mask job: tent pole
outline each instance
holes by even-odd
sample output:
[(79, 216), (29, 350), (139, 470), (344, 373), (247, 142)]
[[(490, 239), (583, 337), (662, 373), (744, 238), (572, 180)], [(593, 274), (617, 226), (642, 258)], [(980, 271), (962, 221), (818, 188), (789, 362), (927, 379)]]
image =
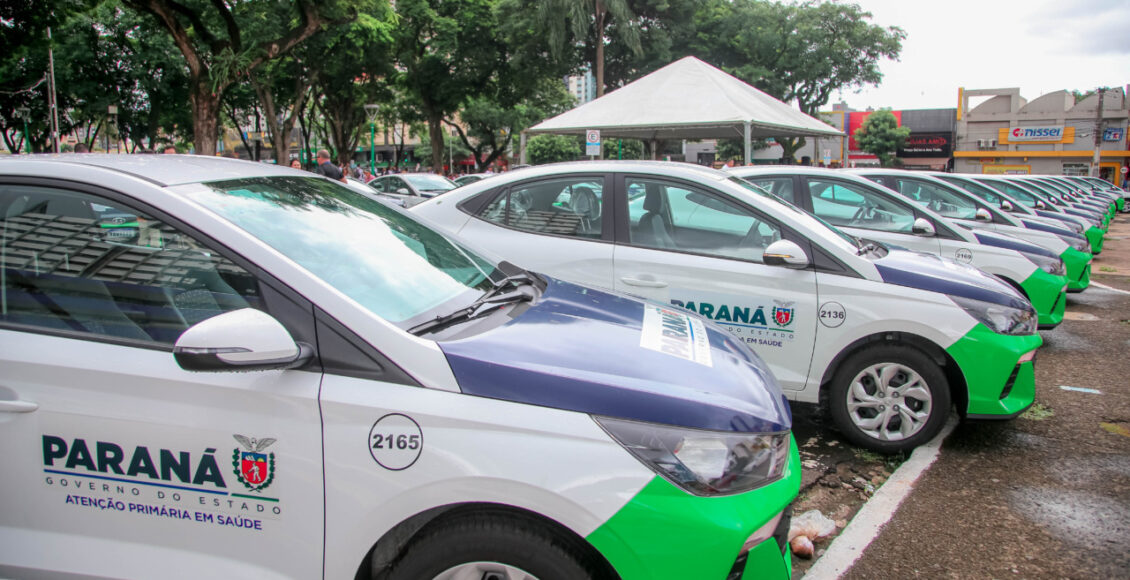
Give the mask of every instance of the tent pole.
[(527, 164), (527, 132), (523, 131), (520, 133), (519, 156), (519, 164), (523, 165)]
[(659, 139), (651, 139), (651, 160), (658, 160), (658, 147)]
[(751, 162), (751, 122), (744, 122), (744, 165), (749, 166)]

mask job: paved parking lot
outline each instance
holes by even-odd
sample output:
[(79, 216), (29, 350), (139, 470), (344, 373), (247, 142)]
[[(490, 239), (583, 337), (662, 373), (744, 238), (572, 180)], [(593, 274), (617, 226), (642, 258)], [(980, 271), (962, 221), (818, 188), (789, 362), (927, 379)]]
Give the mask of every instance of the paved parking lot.
[(1130, 578), (1130, 552), (1125, 545), (1130, 533), (1130, 356), (1130, 216), (1120, 214), (1108, 234), (1103, 254), (1095, 260), (1093, 281), (1122, 291), (1093, 286), (1083, 293), (1069, 295), (1068, 316), (1060, 327), (1042, 333), (1046, 341), (1036, 360), (1037, 404), (1020, 419), (1003, 422), (962, 423), (946, 441), (939, 457), (845, 578)]

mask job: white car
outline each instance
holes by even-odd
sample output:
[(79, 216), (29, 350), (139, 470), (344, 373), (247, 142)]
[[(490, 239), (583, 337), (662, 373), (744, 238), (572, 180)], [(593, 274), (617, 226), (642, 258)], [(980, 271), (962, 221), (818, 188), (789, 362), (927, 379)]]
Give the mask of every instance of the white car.
[(690, 164), (597, 161), (543, 166), (469, 185), (409, 210), (470, 243), (489, 249), (522, 266), (586, 284), (615, 289), (679, 306), (715, 320), (749, 344), (767, 361), (789, 397), (801, 402), (826, 404), (842, 433), (857, 444), (881, 451), (907, 450), (931, 438), (943, 425), (953, 402), (966, 417), (1013, 417), (1029, 406), (1034, 399), (1033, 357), (1040, 344), (1033, 307), (1009, 285), (974, 268), (936, 257), (858, 242), (735, 176)]
[(1000, 277), (1024, 294), (1038, 312), (1040, 329), (1051, 329), (1062, 322), (1066, 305), (1066, 268), (1058, 254), (1015, 238), (987, 231), (971, 231), (954, 223), (937, 212), (908, 200), (895, 192), (861, 177), (844, 171), (794, 166), (735, 167), (728, 171), (778, 196), (853, 236), (935, 255), (967, 264)]
[(99, 578), (330, 578), (334, 579), (770, 577), (789, 578), (789, 505), (799, 492), (800, 468), (787, 401), (763, 361), (729, 333), (691, 313), (549, 278), (485, 258), (407, 215), (327, 179), (289, 168), (210, 157), (88, 155), (9, 157), (0, 166), (0, 577)]
[(430, 173), (402, 173), (379, 176), (375, 178), (367, 184), (381, 196), (386, 198), (403, 207), (410, 207), (426, 199), (439, 195), (456, 188), (458, 184), (443, 176)]
[(1031, 223), (1014, 217), (994, 203), (982, 199), (956, 186), (921, 172), (893, 169), (866, 168), (850, 171), (899, 193), (908, 199), (935, 211), (955, 223), (974, 230), (988, 230), (1008, 235), (1032, 243), (1049, 250), (1064, 262), (1069, 292), (1082, 292), (1089, 284), (1092, 256), (1088, 240), (1083, 236), (1064, 229), (1054, 228), (1042, 223)]

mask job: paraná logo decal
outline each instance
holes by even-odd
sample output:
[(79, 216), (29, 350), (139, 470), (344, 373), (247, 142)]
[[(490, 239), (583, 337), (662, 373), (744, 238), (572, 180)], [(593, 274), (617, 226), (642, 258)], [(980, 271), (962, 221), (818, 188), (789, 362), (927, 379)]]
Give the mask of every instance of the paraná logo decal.
[(268, 487), (272, 482), (274, 477), (275, 461), (274, 453), (261, 453), (265, 449), (277, 440), (273, 438), (256, 439), (237, 434), (232, 436), (239, 442), (243, 449), (237, 448), (233, 450), (233, 465), (237, 478), (248, 490), (257, 492)]
[(774, 322), (780, 327), (785, 327), (792, 323), (795, 308), (791, 307), (796, 302), (785, 302), (774, 300), (776, 305), (772, 310)]

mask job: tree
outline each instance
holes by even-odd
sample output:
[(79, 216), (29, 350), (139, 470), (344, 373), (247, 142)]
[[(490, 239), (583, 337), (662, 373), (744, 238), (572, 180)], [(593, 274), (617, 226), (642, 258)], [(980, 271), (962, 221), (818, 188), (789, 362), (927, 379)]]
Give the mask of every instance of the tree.
[(555, 57), (570, 59), (566, 52), (578, 42), (585, 45), (587, 54), (593, 55), (588, 60), (596, 81), (596, 97), (602, 97), (605, 91), (604, 54), (610, 24), (614, 23), (618, 39), (637, 54), (642, 53), (637, 17), (630, 8), (631, 0), (505, 0), (499, 8), (522, 22), (529, 28), (542, 34), (548, 43), (549, 52)]
[(853, 135), (860, 150), (876, 155), (883, 167), (890, 167), (893, 162), (895, 153), (903, 144), (911, 131), (908, 127), (898, 127), (898, 121), (890, 109), (881, 109), (868, 115), (860, 128), (855, 131)]
[(388, 103), (392, 101), (389, 79), (395, 72), (391, 58), (394, 25), (392, 13), (383, 2), (368, 0), (361, 3), (359, 17), (349, 24), (324, 33), (310, 40), (301, 50), (304, 59), (319, 64), (312, 67), (312, 79), (318, 96), (314, 101), (325, 125), (327, 141), (337, 153), (337, 162), (344, 164), (351, 161), (363, 135), (368, 133), (367, 115), (364, 108), (366, 104)]
[[(216, 0), (206, 3), (202, 0), (122, 0), (125, 5), (139, 12), (151, 15), (170, 35), (185, 59), (189, 72), (189, 95), (193, 116), (195, 151), (200, 154), (214, 155), (223, 94), (227, 88), (264, 64), (285, 54), (325, 26), (342, 23), (353, 19), (356, 15), (348, 1), (316, 2), (309, 0), (295, 0), (288, 11), (279, 11), (281, 2), (269, 0), (251, 0), (230, 4), (225, 0)], [(260, 40), (244, 45), (244, 30), (254, 33), (246, 36)], [(222, 36), (215, 34), (216, 29), (223, 30)]]
[[(870, 23), (871, 14), (854, 4), (807, 1), (797, 4), (772, 3), (753, 0), (709, 0), (701, 3), (694, 17), (696, 30), (687, 47), (700, 57), (786, 103), (795, 103), (802, 112), (815, 117), (837, 91), (878, 83), (883, 79), (878, 62), (884, 58), (897, 59), (906, 33), (898, 27), (883, 27)], [(792, 159), (796, 151), (805, 144), (804, 138), (777, 137), (787, 159)]]
[(578, 136), (569, 135), (536, 135), (527, 141), (527, 155), (530, 163), (536, 165), (541, 164), (577, 160), (583, 153)]

